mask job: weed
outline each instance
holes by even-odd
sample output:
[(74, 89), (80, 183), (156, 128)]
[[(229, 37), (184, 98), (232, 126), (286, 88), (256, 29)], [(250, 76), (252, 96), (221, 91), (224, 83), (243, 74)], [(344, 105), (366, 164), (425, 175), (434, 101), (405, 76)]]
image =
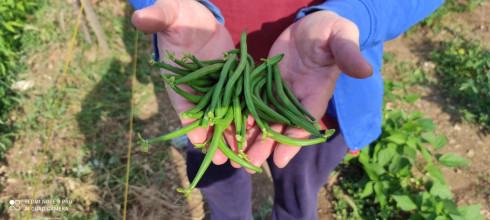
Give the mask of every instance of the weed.
[(438, 79), (438, 85), (447, 97), (452, 99), (452, 104), (458, 115), (471, 122), (480, 124), (485, 131), (490, 131), (490, 110), (488, 106), (490, 102), (490, 50), (486, 49), (480, 44), (468, 41), (461, 37), (445, 41), (440, 44), (439, 48), (431, 53), (433, 62), (437, 65), (435, 69)]
[[(434, 150), (442, 148), (446, 143), (445, 135), (434, 135), (435, 125), (431, 120), (423, 117), (423, 113), (417, 112), (409, 114), (404, 111), (394, 109), (390, 110), (384, 109), (381, 137), (369, 146), (361, 150), (358, 157), (348, 155), (344, 160), (340, 169), (342, 179), (334, 192), (339, 201), (334, 202), (335, 216), (344, 219), (435, 219), (436, 217), (444, 219), (483, 219), (479, 212), (481, 208), (480, 204), (461, 207), (457, 207), (453, 200), (453, 196), (440, 170), (437, 165), (452, 167), (461, 166), (469, 161), (453, 153), (435, 156), (427, 145), (431, 145)], [(396, 97), (392, 92), (395, 84), (388, 80), (385, 84), (385, 94), (393, 101), (412, 102), (421, 97), (416, 95), (400, 94)]]

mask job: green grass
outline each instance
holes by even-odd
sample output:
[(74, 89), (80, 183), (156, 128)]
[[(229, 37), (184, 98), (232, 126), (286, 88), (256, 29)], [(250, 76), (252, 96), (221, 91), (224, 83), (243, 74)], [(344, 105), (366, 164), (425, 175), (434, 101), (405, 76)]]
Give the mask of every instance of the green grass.
[[(53, 138), (49, 145), (42, 175), (38, 196), (48, 192), (55, 198), (69, 198), (74, 201), (69, 212), (45, 212), (43, 216), (70, 219), (104, 218), (119, 218), (122, 213), (126, 168), (126, 161), (131, 92), (130, 77), (132, 73), (132, 56), (134, 49), (134, 31), (130, 22), (131, 9), (128, 4), (119, 7), (117, 12), (107, 4), (96, 7), (111, 49), (105, 57), (100, 56), (94, 36), (92, 45), (87, 44), (79, 31), (76, 44), (55, 125)], [(30, 172), (12, 173), (8, 178), (25, 180), (26, 185), (16, 187), (33, 187), (48, 125), (54, 111), (54, 103), (60, 83), (60, 79), (76, 17), (67, 3), (53, 0), (39, 1), (40, 9), (31, 17), (29, 26), (21, 40), (25, 47), (25, 58), (32, 68), (25, 68), (21, 78), (34, 80), (37, 84), (34, 88), (21, 94), (21, 111), (14, 112), (20, 129), (10, 135), (17, 138), (18, 149), (33, 150), (37, 159), (21, 168)], [(168, 157), (167, 148), (154, 149), (151, 157), (138, 153), (139, 149), (133, 144), (133, 153), (129, 182), (135, 186), (157, 186), (162, 184), (166, 177), (160, 162)], [(154, 96), (155, 91), (161, 93), (162, 89), (148, 90), (146, 86), (151, 83), (163, 88), (156, 71), (147, 64), (152, 39), (140, 33), (140, 44), (137, 92), (139, 104)], [(134, 126), (136, 131), (141, 131), (145, 123), (151, 123), (154, 117), (146, 121), (136, 118)], [(132, 192), (129, 196), (128, 207), (139, 206), (140, 199)], [(12, 218), (21, 218), (26, 213), (9, 213)], [(75, 191), (70, 185), (87, 191), (82, 194)], [(47, 190), (46, 186), (58, 185), (59, 189)], [(2, 215), (8, 215), (7, 210), (3, 208)], [(162, 130), (166, 130), (166, 124), (161, 124)], [(33, 213), (34, 217), (40, 217), (40, 213)], [(4, 193), (8, 193), (9, 188), (3, 188)], [(136, 116), (142, 112), (137, 108)], [(33, 194), (31, 189), (25, 195)], [(98, 198), (90, 198), (96, 194)]]
[[(102, 52), (97, 50), (95, 36), (91, 36), (93, 43), (89, 45), (79, 33), (55, 126), (53, 139), (48, 148), (38, 195), (48, 195), (54, 199), (74, 199), (69, 212), (57, 213), (53, 212), (43, 213), (43, 217), (58, 217), (64, 219), (119, 219), (122, 213), (126, 167), (127, 135), (129, 128), (130, 100), (131, 96), (130, 79), (132, 68), (132, 56), (134, 49), (134, 31), (130, 22), (131, 8), (120, 2), (100, 1), (96, 8), (111, 50), (103, 57), (99, 56)], [(75, 21), (75, 13), (65, 1), (44, 0), (39, 2), (39, 10), (30, 18), (28, 26), (20, 39), (23, 45), (22, 57), (26, 64), (20, 67), (23, 71), (19, 78), (33, 80), (37, 83), (33, 89), (20, 93), (18, 97), (21, 107), (14, 112), (16, 131), (3, 135), (16, 138), (16, 147), (14, 151), (20, 155), (8, 157), (9, 166), (18, 165), (17, 170), (9, 171), (8, 179), (22, 181), (14, 187), (0, 182), (1, 195), (13, 198), (14, 194), (9, 194), (16, 188), (25, 192), (23, 199), (28, 198), (32, 192), (49, 121), (54, 111), (54, 102)], [(174, 209), (161, 207), (163, 203), (155, 202), (147, 196), (174, 191), (168, 183), (175, 180), (174, 173), (166, 173), (174, 167), (165, 167), (169, 160), (168, 143), (151, 148), (151, 154), (144, 154), (133, 144), (132, 161), (129, 179), (131, 185), (148, 191), (130, 191), (128, 206), (129, 210), (140, 210), (158, 213), (165, 209), (170, 212), (186, 210), (182, 200), (168, 201), (174, 204), (183, 205)], [(152, 69), (147, 63), (152, 46), (150, 37), (140, 33), (140, 46), (136, 92), (138, 96), (134, 126), (136, 134), (151, 126), (155, 135), (166, 133), (171, 129), (164, 119), (170, 103), (164, 103), (158, 98), (156, 111), (145, 119), (138, 118), (149, 110), (142, 107), (157, 95), (164, 94), (164, 87), (156, 70)], [(408, 73), (400, 81), (391, 85), (398, 91), (392, 93), (392, 99), (402, 99), (405, 105), (409, 105), (409, 101), (418, 99), (416, 94), (407, 94), (406, 86), (415, 83), (430, 85), (433, 82), (424, 70), (416, 67), (415, 63), (398, 63), (396, 71)], [(254, 219), (264, 219), (271, 213), (271, 203), (265, 200), (260, 209), (254, 213)], [(9, 213), (7, 204), (0, 203), (0, 218), (8, 216), (13, 219), (25, 217), (25, 213)], [(335, 205), (346, 213), (337, 213), (342, 216), (348, 215), (349, 205), (339, 200)], [(386, 210), (396, 210), (396, 202), (392, 201)], [(385, 61), (397, 62), (393, 56), (385, 55)], [(488, 182), (488, 177), (481, 176), (482, 186)], [(352, 188), (346, 193), (356, 193), (359, 188)], [(26, 162), (21, 165), (14, 162), (19, 160)], [(365, 202), (375, 202), (371, 196)], [(34, 213), (34, 217), (41, 217), (41, 213)], [(365, 209), (362, 213), (367, 213), (371, 210)]]
[(490, 110), (488, 106), (490, 102), (490, 50), (485, 47), (482, 42), (466, 40), (463, 35), (455, 38), (454, 37), (443, 42), (431, 53), (432, 57), (432, 61), (436, 64), (436, 73), (438, 77), (437, 85), (445, 96), (450, 97), (452, 100), (447, 110), (455, 115), (455, 121), (459, 121), (463, 118), (468, 121), (480, 125), (483, 131), (488, 133), (490, 130)]

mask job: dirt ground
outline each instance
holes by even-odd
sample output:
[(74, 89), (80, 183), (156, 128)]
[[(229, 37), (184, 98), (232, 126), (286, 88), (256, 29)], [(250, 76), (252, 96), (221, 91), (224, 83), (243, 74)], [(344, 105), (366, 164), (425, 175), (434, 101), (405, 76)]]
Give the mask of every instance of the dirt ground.
[[(438, 91), (436, 86), (419, 87), (411, 88), (424, 96), (412, 105), (407, 107), (409, 111), (420, 111), (433, 120), (440, 132), (447, 135), (447, 145), (440, 152), (453, 152), (472, 160), (468, 165), (456, 168), (441, 168), (450, 187), (458, 205), (482, 203), (482, 213), (490, 220), (490, 164), (487, 159), (490, 149), (490, 136), (481, 132), (479, 128), (465, 122), (459, 122), (450, 114), (444, 110), (451, 101)], [(162, 153), (168, 156), (158, 162), (165, 179), (160, 183), (152, 183), (146, 186), (132, 184), (129, 189), (132, 203), (128, 210), (128, 219), (161, 219), (164, 215), (169, 219), (209, 219), (209, 211), (198, 189), (192, 193), (192, 200), (185, 199), (175, 188), (188, 186), (185, 165), (185, 149), (172, 146), (166, 146), (151, 155)], [(29, 198), (33, 189), (26, 178), (13, 178), (11, 174), (27, 176), (31, 178), (37, 170), (27, 169), (39, 163), (41, 139), (31, 138), (30, 142), (18, 141), (4, 162), (0, 163), (0, 176), (2, 183), (0, 194), (0, 199), (16, 197), (21, 198)], [(166, 92), (153, 88), (162, 84), (154, 85), (149, 83), (145, 89), (151, 92), (157, 91), (149, 100), (142, 96), (136, 96), (138, 122), (144, 134), (152, 138), (180, 127), (178, 119), (169, 102)], [(434, 66), (429, 60), (427, 53), (434, 45), (450, 36), (445, 28), (436, 36), (422, 29), (385, 43), (385, 52), (392, 54), (395, 60), (422, 66), (431, 74)], [(476, 7), (472, 12), (447, 17), (447, 24), (455, 24), (449, 27), (455, 30), (464, 29), (474, 34), (469, 36), (487, 43), (486, 48), (490, 48), (490, 4)], [(121, 214), (120, 206), (113, 204), (105, 204), (101, 201), (113, 201), (122, 202), (119, 198), (111, 198), (114, 194), (123, 192), (123, 185), (112, 188), (86, 180), (79, 180), (71, 178), (55, 177), (56, 183), (66, 186), (74, 192), (76, 188), (87, 197), (93, 197), (86, 200), (105, 208), (114, 210)], [(269, 219), (273, 195), (272, 182), (267, 172), (252, 175), (253, 183), (253, 213), (257, 219)], [(331, 201), (334, 199), (332, 187), (337, 179), (334, 175), (319, 193), (319, 219), (334, 219)], [(87, 141), (87, 137), (71, 136), (70, 130), (77, 130), (76, 126), (69, 126), (57, 134), (64, 138), (53, 138), (57, 141), (52, 144), (60, 149), (81, 149), (79, 143)], [(38, 75), (40, 83), (49, 85), (52, 80), (42, 73), (60, 69), (58, 64), (64, 57), (58, 57), (53, 62), (55, 66), (36, 67), (34, 74)], [(116, 127), (121, 130), (122, 125), (110, 117), (106, 120), (101, 116), (99, 123), (93, 125), (98, 128), (104, 124), (99, 130), (112, 130)], [(383, 77), (397, 79), (396, 63), (387, 63), (383, 69)], [(156, 182), (158, 170), (144, 162), (138, 163), (153, 181)], [(111, 144), (113, 154), (124, 155), (127, 142), (123, 141)], [(75, 151), (61, 150), (64, 160), (82, 160), (83, 155), (73, 157)], [(56, 185), (40, 190), (40, 198), (60, 191)], [(121, 1), (114, 3), (107, 1), (101, 1), (101, 7), (119, 9), (123, 7)], [(138, 161), (150, 160), (148, 155), (143, 155), (136, 149), (131, 160)], [(58, 45), (43, 54), (59, 54), (64, 45)], [(73, 104), (76, 108), (67, 110), (74, 114), (83, 107)], [(124, 162), (127, 157), (121, 156), (120, 161)], [(128, 68), (130, 58), (125, 61)], [(111, 174), (107, 171), (108, 179)], [(23, 185), (30, 187), (17, 187)], [(117, 43), (123, 45), (123, 41)], [(44, 56), (40, 52), (39, 57)], [(144, 53), (149, 53), (147, 49)]]
[[(453, 152), (471, 160), (466, 166), (455, 168), (442, 168), (445, 177), (450, 186), (458, 206), (482, 203), (482, 214), (490, 219), (490, 163), (488, 163), (488, 154), (490, 150), (490, 136), (484, 133), (477, 127), (466, 122), (456, 121), (452, 115), (444, 111), (450, 101), (439, 92), (435, 85), (425, 87), (419, 86), (411, 89), (415, 92), (424, 96), (407, 109), (411, 111), (420, 111), (427, 117), (433, 120), (438, 130), (438, 134), (446, 133), (447, 139), (447, 145), (439, 153)], [(422, 29), (401, 36), (385, 44), (385, 52), (392, 54), (396, 61), (420, 65), (431, 74), (435, 65), (429, 61), (427, 52), (439, 42), (444, 40), (450, 35), (447, 30), (443, 30), (435, 36), (429, 31)], [(473, 33), (470, 37), (490, 43), (490, 4), (484, 4), (471, 12), (448, 18), (447, 23), (454, 23), (454, 30), (468, 29)], [(260, 174), (253, 174), (253, 207), (254, 213), (266, 212), (272, 202), (273, 196), (273, 190), (272, 181), (265, 172)], [(319, 219), (334, 219), (331, 201), (334, 197), (332, 187), (337, 179), (334, 175), (319, 193)], [(393, 78), (396, 82), (397, 76), (396, 63), (386, 63), (383, 69), (383, 78)], [(269, 214), (259, 216), (268, 219)], [(198, 213), (203, 212), (199, 208)]]

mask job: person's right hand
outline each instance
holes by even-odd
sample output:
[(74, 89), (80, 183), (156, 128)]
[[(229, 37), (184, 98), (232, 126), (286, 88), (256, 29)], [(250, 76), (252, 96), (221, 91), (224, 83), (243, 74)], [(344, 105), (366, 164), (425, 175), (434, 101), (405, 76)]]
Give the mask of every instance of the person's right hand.
[[(161, 62), (167, 54), (166, 51), (175, 52), (175, 58), (182, 58), (182, 51), (196, 56), (199, 60), (221, 59), (224, 51), (225, 52), (235, 48), (230, 34), (222, 24), (218, 22), (211, 12), (203, 5), (197, 1), (189, 0), (157, 0), (154, 5), (140, 10), (135, 11), (132, 17), (132, 23), (138, 29), (146, 33), (157, 33), (158, 48)], [(169, 88), (167, 90), (173, 106), (179, 117), (181, 113), (195, 106)], [(208, 128), (204, 129), (201, 127), (187, 134), (190, 141), (194, 144), (200, 144), (206, 141), (212, 131)], [(213, 161), (216, 164), (223, 164), (227, 159), (221, 152), (217, 151)], [(183, 126), (187, 125), (195, 121), (194, 119), (184, 119), (180, 118)], [(191, 93), (196, 93), (187, 86), (178, 86), (184, 90)]]

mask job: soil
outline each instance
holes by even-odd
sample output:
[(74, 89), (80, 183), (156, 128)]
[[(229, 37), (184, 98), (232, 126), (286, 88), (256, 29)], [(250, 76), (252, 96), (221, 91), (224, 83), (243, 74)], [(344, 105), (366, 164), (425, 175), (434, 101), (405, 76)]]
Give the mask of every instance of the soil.
[[(438, 91), (437, 86), (411, 88), (424, 96), (407, 108), (413, 111), (421, 111), (436, 124), (439, 134), (446, 133), (448, 145), (439, 151), (440, 153), (453, 152), (472, 160), (469, 164), (458, 168), (441, 168), (450, 187), (458, 205), (466, 205), (482, 203), (482, 214), (490, 220), (490, 164), (487, 160), (490, 149), (490, 136), (474, 125), (456, 120), (445, 110), (451, 101)], [(166, 179), (162, 183), (143, 186), (130, 185), (129, 189), (133, 204), (128, 210), (128, 219), (160, 219), (164, 216), (169, 219), (209, 219), (209, 211), (199, 190), (195, 190), (192, 195), (193, 200), (187, 200), (173, 189), (188, 186), (185, 164), (185, 152), (182, 148), (171, 146), (157, 152), (164, 152), (169, 156), (159, 162)], [(392, 54), (396, 60), (421, 65), (430, 73), (434, 67), (426, 53), (447, 36), (449, 31), (463, 29), (475, 33), (470, 36), (490, 43), (490, 4), (484, 4), (467, 13), (447, 17), (449, 24), (460, 24), (443, 30), (435, 36), (429, 31), (423, 29), (403, 35), (385, 44), (385, 52)], [(0, 165), (1, 189), (0, 198), (29, 198), (32, 188), (25, 178), (15, 178), (16, 175), (33, 176), (36, 171), (32, 169), (39, 161), (41, 141), (36, 137), (28, 140), (19, 140)], [(151, 92), (158, 91), (149, 99), (136, 95), (138, 119), (144, 134), (153, 137), (180, 127), (178, 119), (164, 91), (156, 90), (151, 83), (145, 89)], [(121, 207), (114, 204), (104, 205), (100, 200), (119, 201), (121, 200), (107, 198), (123, 191), (124, 185), (120, 185), (117, 189), (108, 189), (90, 182), (67, 178), (58, 178), (57, 183), (64, 185), (70, 190), (80, 189), (85, 196), (92, 197), (86, 200), (119, 212)], [(253, 212), (258, 219), (270, 219), (269, 210), (272, 204), (273, 188), (271, 179), (267, 172), (252, 175), (253, 183)], [(42, 59), (43, 55), (49, 54), (49, 65), (33, 67), (32, 75), (36, 75), (36, 84), (41, 85), (51, 85), (54, 80), (41, 73), (59, 69), (63, 45), (55, 45), (48, 51), (31, 58), (33, 63)], [(332, 188), (338, 177), (333, 175), (319, 194), (319, 219), (334, 219), (332, 204), (333, 197)], [(72, 147), (80, 149), (77, 143), (85, 140), (81, 137), (69, 138), (69, 129), (77, 129), (69, 126), (61, 133), (64, 138), (58, 139), (53, 145), (60, 149)], [(383, 69), (383, 77), (397, 79), (396, 65), (388, 62)], [(115, 153), (125, 155), (126, 140), (115, 143), (111, 150)], [(109, 131), (120, 128), (121, 124), (109, 120), (101, 122), (106, 125), (99, 129)], [(55, 186), (42, 189), (38, 197), (43, 197), (59, 191)], [(120, 0), (113, 3), (102, 1), (99, 7), (114, 8), (122, 8)], [(148, 172), (148, 176), (153, 178), (158, 174), (155, 170), (141, 162), (144, 169)], [(136, 153), (132, 161), (147, 161), (147, 156)], [(64, 160), (75, 160), (70, 151), (62, 151)], [(98, 59), (90, 56), (96, 52), (88, 52), (87, 59)], [(125, 161), (126, 157), (121, 157), (120, 161)], [(21, 160), (23, 163), (14, 163)], [(485, 45), (488, 49), (490, 45)]]

